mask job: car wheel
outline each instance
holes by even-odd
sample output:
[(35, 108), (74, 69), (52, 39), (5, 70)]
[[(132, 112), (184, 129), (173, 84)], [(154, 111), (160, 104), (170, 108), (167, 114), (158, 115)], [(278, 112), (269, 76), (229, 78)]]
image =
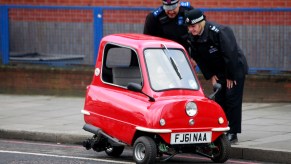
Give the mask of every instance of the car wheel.
[(124, 146), (110, 146), (106, 148), (105, 151), (108, 156), (117, 157), (119, 157), (122, 153), (124, 149)]
[(134, 144), (133, 155), (134, 161), (138, 164), (145, 164), (154, 163), (157, 155), (157, 147), (153, 139), (149, 137), (145, 136), (142, 136), (137, 139)]
[(230, 143), (225, 134), (222, 135), (218, 138), (215, 140), (214, 144), (216, 147), (215, 151), (214, 149), (213, 152), (213, 158), (211, 158), (212, 161), (218, 163), (222, 163), (228, 160), (230, 155), (230, 147), (231, 149)]

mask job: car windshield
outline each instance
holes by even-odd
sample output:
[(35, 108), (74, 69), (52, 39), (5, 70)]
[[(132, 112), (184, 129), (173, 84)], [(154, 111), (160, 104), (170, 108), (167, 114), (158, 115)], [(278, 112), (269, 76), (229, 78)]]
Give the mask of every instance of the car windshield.
[(188, 62), (182, 50), (176, 49), (169, 49), (165, 48), (163, 49), (147, 49), (144, 51), (146, 63), (148, 71), (150, 83), (153, 90), (158, 91), (172, 89), (191, 89), (198, 90), (198, 84), (195, 78)]

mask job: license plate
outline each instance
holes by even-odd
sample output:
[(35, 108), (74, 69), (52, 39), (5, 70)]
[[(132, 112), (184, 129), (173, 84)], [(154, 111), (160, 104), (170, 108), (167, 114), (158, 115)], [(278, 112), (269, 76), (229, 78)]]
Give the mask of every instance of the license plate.
[(188, 132), (184, 133), (171, 133), (171, 144), (187, 144), (204, 143), (209, 143), (211, 142), (211, 138), (212, 134), (211, 132)]

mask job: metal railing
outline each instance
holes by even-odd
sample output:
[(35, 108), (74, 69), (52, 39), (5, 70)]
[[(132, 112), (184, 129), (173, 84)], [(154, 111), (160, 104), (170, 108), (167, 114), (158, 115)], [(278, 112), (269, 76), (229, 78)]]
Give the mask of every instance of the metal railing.
[[(0, 31), (0, 52), (2, 64), (7, 64), (11, 62), (37, 63), (69, 65), (73, 64), (94, 65), (96, 60), (100, 40), (103, 36), (114, 33), (142, 33), (144, 21), (147, 14), (155, 8), (150, 8), (134, 7), (130, 8), (126, 7), (82, 7), (60, 6), (17, 6), (10, 5), (6, 6), (0, 6), (0, 20), (1, 24)], [(233, 28), (238, 43), (245, 53), (249, 64), (251, 73), (255, 73), (259, 71), (269, 71), (271, 75), (287, 71), (291, 71), (291, 55), (289, 52), (291, 33), (291, 8), (203, 8), (208, 20), (227, 25)]]

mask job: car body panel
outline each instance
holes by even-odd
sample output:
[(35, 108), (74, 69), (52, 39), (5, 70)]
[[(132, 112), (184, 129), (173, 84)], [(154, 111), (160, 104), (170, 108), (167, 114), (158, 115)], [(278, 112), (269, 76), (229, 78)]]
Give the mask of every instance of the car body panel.
[[(139, 131), (159, 135), (166, 143), (170, 144), (171, 133), (194, 132), (212, 132), (211, 141), (213, 141), (221, 134), (228, 129), (227, 120), (222, 108), (216, 103), (205, 96), (196, 74), (195, 70), (190, 64), (188, 54), (182, 46), (172, 41), (156, 37), (140, 34), (114, 34), (105, 37), (101, 40), (99, 48), (98, 56), (95, 67), (95, 72), (91, 83), (87, 88), (84, 110), (84, 119), (86, 123), (102, 129), (107, 134), (129, 145), (134, 143), (135, 136)], [(181, 88), (169, 89), (158, 91), (153, 90), (149, 77), (148, 68), (145, 57), (144, 52), (147, 48), (163, 49), (166, 47), (170, 49), (177, 49), (184, 53), (186, 57), (186, 61), (190, 66), (193, 75), (198, 86), (196, 89), (189, 89)], [(104, 74), (112, 68), (107, 70), (106, 61), (109, 57), (103, 57), (110, 51), (110, 47), (122, 47), (130, 49), (131, 53), (135, 53), (137, 56), (142, 88), (141, 92), (137, 92), (129, 90), (125, 86), (121, 86), (105, 78)], [(195, 102), (198, 109), (198, 113), (191, 117), (186, 114), (185, 107), (188, 102)], [(218, 120), (221, 116), (225, 120), (223, 124), (219, 124)], [(160, 123), (161, 118), (165, 120), (166, 124), (162, 127)], [(193, 125), (188, 124), (190, 120), (194, 121)]]

